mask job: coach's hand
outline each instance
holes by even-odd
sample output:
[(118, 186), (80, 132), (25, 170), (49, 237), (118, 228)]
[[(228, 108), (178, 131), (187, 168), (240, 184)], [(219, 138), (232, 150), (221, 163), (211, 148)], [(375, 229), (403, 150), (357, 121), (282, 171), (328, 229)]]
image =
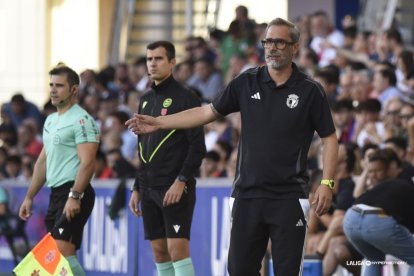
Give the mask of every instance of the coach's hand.
[(26, 221), (32, 214), (31, 212), (32, 206), (32, 199), (25, 197), (24, 201), (23, 202), (20, 207), (19, 212), (19, 216), (21, 219)]
[(164, 197), (163, 204), (164, 207), (168, 206), (172, 204), (175, 204), (179, 202), (181, 198), (183, 193), (186, 186), (186, 183), (178, 180), (177, 178), (175, 181), (167, 191)]
[(67, 220), (70, 221), (80, 212), (81, 201), (77, 199), (69, 198), (68, 199), (65, 205), (63, 212), (66, 216)]
[(328, 212), (331, 205), (333, 193), (332, 189), (331, 189), (325, 185), (319, 185), (319, 186), (316, 191), (315, 194), (314, 198), (312, 202), (312, 205), (316, 205), (315, 209), (315, 213), (319, 216), (323, 215)]
[(142, 216), (142, 211), (141, 211), (139, 206), (140, 200), (139, 192), (135, 190), (135, 191), (132, 192), (131, 195), (129, 203), (129, 207), (132, 212), (135, 216)]

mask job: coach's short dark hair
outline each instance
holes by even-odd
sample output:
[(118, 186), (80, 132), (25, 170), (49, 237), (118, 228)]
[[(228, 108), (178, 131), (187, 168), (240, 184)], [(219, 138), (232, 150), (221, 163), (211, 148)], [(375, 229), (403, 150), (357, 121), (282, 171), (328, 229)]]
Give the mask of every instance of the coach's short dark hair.
[(170, 60), (175, 58), (175, 48), (173, 44), (171, 42), (167, 41), (162, 41), (162, 40), (160, 41), (156, 41), (147, 45), (147, 49), (149, 50), (153, 50), (160, 47), (164, 48), (166, 50), (167, 58)]
[(67, 76), (67, 80), (69, 84), (70, 88), (71, 87), (74, 85), (78, 85), (80, 84), (80, 80), (79, 76), (74, 70), (62, 63), (59, 63), (58, 65), (48, 72), (50, 76), (55, 75), (65, 75)]

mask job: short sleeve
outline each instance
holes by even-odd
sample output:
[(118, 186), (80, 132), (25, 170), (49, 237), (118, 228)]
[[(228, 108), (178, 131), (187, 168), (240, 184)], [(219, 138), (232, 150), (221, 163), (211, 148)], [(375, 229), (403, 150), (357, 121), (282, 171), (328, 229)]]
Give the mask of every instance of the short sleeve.
[(239, 100), (239, 94), (240, 94), (237, 88), (237, 84), (240, 80), (240, 76), (230, 82), (217, 96), (213, 99), (212, 104), (214, 108), (220, 115), (225, 116), (231, 113), (240, 111)]
[(323, 89), (320, 84), (316, 84), (313, 89), (315, 90), (313, 100), (311, 113), (311, 118), (314, 128), (320, 137), (323, 138), (328, 136), (335, 132), (335, 128), (331, 112), (327, 98), (325, 93)]
[(94, 120), (90, 115), (86, 114), (77, 119), (74, 123), (75, 142), (76, 144), (87, 143), (99, 143), (100, 138), (99, 131)]

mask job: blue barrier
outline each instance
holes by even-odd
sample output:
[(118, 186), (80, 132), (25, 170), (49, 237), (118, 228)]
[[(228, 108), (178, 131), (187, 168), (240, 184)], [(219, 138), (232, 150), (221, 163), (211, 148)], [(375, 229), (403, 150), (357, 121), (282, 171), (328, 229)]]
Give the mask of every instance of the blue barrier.
[[(155, 267), (149, 242), (144, 239), (142, 219), (134, 217), (127, 208), (122, 211), (119, 219), (111, 220), (107, 214), (107, 207), (110, 203), (118, 181), (97, 181), (93, 183), (96, 193), (95, 207), (89, 220), (84, 230), (84, 237), (78, 258), (89, 275), (98, 276), (113, 276), (117, 275), (140, 276), (149, 276), (156, 275)], [(197, 276), (226, 276), (226, 266), (229, 243), (230, 213), (228, 203), (230, 191), (231, 180), (227, 179), (198, 181), (197, 192), (197, 201), (194, 213), (190, 245), (191, 253)], [(26, 228), (31, 244), (35, 245), (46, 232), (43, 221), (48, 202), (49, 189), (42, 189), (36, 197), (34, 203), (34, 215), (27, 223)], [(10, 192), (13, 204), (18, 206), (26, 193), (27, 185), (20, 183), (0, 182), (0, 185), (5, 185)], [(0, 239), (0, 272), (10, 272), (13, 267), (12, 256), (4, 239)], [(129, 191), (126, 199), (129, 199)]]

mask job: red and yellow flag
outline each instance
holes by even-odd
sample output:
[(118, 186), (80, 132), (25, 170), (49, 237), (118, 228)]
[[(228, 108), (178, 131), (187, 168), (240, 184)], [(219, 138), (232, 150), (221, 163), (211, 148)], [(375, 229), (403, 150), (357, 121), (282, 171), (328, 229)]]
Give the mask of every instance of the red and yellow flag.
[(67, 276), (73, 275), (68, 262), (66, 259), (59, 251), (55, 241), (49, 232), (33, 249), (32, 251), (28, 253), (22, 261), (14, 268), (13, 272), (18, 276), (41, 276), (45, 275), (46, 276), (50, 275)]

